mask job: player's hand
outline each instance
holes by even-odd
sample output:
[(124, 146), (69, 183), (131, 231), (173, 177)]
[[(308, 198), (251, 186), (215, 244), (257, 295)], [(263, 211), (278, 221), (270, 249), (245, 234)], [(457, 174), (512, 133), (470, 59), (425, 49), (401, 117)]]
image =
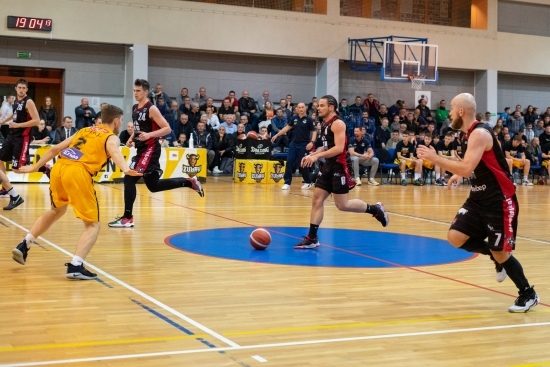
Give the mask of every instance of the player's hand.
[(318, 160), (317, 155), (308, 155), (301, 159), (301, 167), (310, 167)]
[(38, 167), (36, 165), (33, 165), (29, 166), (23, 166), (18, 168), (20, 169), (14, 169), (13, 171), (16, 173), (20, 174), (36, 172), (38, 171)]
[(150, 133), (143, 132), (139, 134), (139, 137), (141, 141), (145, 141), (151, 138), (151, 133)]
[(447, 188), (451, 188), (453, 185), (454, 184), (456, 186), (460, 186), (462, 179), (462, 177), (458, 175), (454, 174), (449, 180), (447, 184)]
[(438, 155), (436, 151), (432, 146), (428, 147), (424, 145), (418, 145), (417, 148), (416, 155), (417, 153), (418, 158), (429, 161), (429, 162), (433, 162), (437, 159)]
[(125, 175), (134, 176), (143, 176), (143, 173), (140, 173), (134, 170), (130, 170), (132, 169), (125, 171), (124, 172)]

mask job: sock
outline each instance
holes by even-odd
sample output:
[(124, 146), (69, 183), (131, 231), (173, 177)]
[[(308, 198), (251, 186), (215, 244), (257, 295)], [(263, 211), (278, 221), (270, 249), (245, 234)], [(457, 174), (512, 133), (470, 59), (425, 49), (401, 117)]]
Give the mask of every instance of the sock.
[(514, 256), (510, 256), (508, 260), (501, 264), (506, 271), (506, 272), (509, 277), (514, 283), (518, 289), (518, 290), (522, 291), (530, 287), (529, 283), (524, 274), (522, 266), (519, 262)]
[(528, 176), (523, 176), (523, 181), (528, 181)]
[(123, 217), (127, 219), (131, 219), (132, 217), (132, 212), (128, 210), (125, 210)]
[(192, 188), (192, 184), (190, 180), (191, 179), (185, 179), (183, 182), (183, 187)]
[(406, 173), (401, 173), (401, 179), (404, 180), (406, 179)]
[(83, 259), (80, 257), (75, 255), (72, 260), (71, 263), (72, 265), (77, 266), (81, 266), (83, 263)]
[(13, 198), (17, 198), (19, 195), (15, 188), (16, 187), (12, 187), (9, 191), (8, 189), (8, 194)]
[(378, 207), (374, 206), (376, 205), (371, 205), (367, 204), (367, 208), (365, 212), (366, 213), (368, 213), (374, 215), (378, 212)]
[(35, 239), (35, 238), (32, 234), (28, 233), (25, 237), (25, 241), (26, 241), (27, 248), (31, 248), (30, 247), (32, 243)]
[(308, 235), (309, 238), (312, 239), (316, 239), (317, 237), (317, 233), (319, 226), (320, 225), (317, 225), (310, 223), (310, 229)]
[(477, 253), (479, 253), (485, 255), (490, 255), (489, 245), (487, 241), (477, 239), (469, 238), (460, 248), (468, 252)]
[(440, 179), (440, 173), (436, 173), (436, 178), (437, 180)]
[(421, 178), (421, 174), (419, 173), (415, 173), (414, 176), (415, 180), (417, 180)]

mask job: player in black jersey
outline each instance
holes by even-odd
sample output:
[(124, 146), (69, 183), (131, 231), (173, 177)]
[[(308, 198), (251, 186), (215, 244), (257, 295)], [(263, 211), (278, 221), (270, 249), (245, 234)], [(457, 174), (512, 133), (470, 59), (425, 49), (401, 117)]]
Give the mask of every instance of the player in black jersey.
[[(191, 188), (203, 198), (204, 192), (197, 177), (189, 178), (176, 178), (159, 180), (163, 173), (159, 161), (161, 153), (159, 138), (165, 136), (171, 132), (171, 128), (160, 112), (158, 108), (149, 101), (148, 96), (150, 86), (147, 80), (141, 79), (136, 79), (133, 91), (137, 104), (133, 106), (132, 116), (135, 130), (126, 143), (127, 146), (136, 146), (137, 154), (132, 158), (131, 169), (143, 174), (143, 179), (148, 189), (152, 192), (156, 192), (185, 187)], [(124, 192), (125, 210), (123, 215), (107, 225), (115, 228), (134, 227), (133, 216), (132, 212), (137, 193), (136, 186), (139, 177), (131, 176), (124, 176)]]
[(348, 151), (348, 139), (346, 135), (346, 125), (337, 115), (338, 102), (333, 96), (327, 95), (319, 100), (318, 114), (323, 120), (321, 131), (323, 146), (311, 154), (304, 157), (301, 162), (302, 167), (311, 167), (319, 158), (324, 158), (325, 162), (321, 168), (316, 181), (312, 203), (309, 234), (299, 243), (293, 247), (299, 249), (306, 249), (315, 248), (320, 245), (317, 236), (318, 229), (323, 219), (324, 209), (324, 201), (332, 194), (337, 208), (342, 211), (346, 211), (358, 213), (370, 213), (385, 227), (390, 223), (384, 207), (380, 202), (370, 205), (358, 199), (348, 200), (348, 191), (356, 185), (353, 181), (349, 167), (351, 166)]
[(468, 145), (463, 160), (455, 161), (440, 157), (433, 148), (419, 147), (417, 153), (421, 158), (431, 161), (454, 174), (449, 181), (448, 186), (462, 177), (470, 177), (471, 183), (470, 195), (455, 217), (448, 233), (448, 240), (454, 246), (468, 251), (491, 256), (496, 266), (498, 281), (503, 281), (507, 274), (519, 290), (519, 296), (509, 310), (511, 312), (526, 312), (539, 303), (538, 296), (526, 278), (521, 263), (511, 254), (515, 247), (519, 206), (516, 198), (515, 191), (504, 155), (489, 125), (480, 122), (475, 119), (476, 103), (472, 94), (463, 93), (453, 99), (449, 116), (452, 122), (451, 128), (465, 132), (464, 141)]
[[(15, 89), (17, 94), (16, 99), (12, 106), (13, 112), (0, 122), (0, 125), (9, 125), (9, 134), (0, 149), (0, 183), (10, 196), (10, 202), (3, 210), (11, 210), (20, 205), (24, 202), (23, 198), (19, 195), (8, 179), (6, 172), (5, 162), (11, 161), (13, 170), (15, 170), (29, 163), (30, 132), (33, 126), (38, 126), (40, 118), (34, 102), (27, 96), (28, 84), (26, 80), (22, 79), (17, 81)], [(49, 166), (41, 168), (41, 172), (49, 171)]]

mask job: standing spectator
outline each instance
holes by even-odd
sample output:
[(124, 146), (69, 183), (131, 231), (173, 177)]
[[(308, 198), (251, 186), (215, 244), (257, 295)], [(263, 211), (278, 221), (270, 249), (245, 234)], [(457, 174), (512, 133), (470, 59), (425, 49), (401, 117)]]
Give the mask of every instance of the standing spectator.
[(93, 119), (95, 119), (97, 115), (93, 108), (89, 106), (89, 102), (87, 98), (83, 98), (81, 101), (81, 105), (75, 108), (75, 114), (76, 118), (75, 122), (77, 131), (85, 127), (89, 127), (93, 125)]
[(377, 120), (380, 107), (380, 105), (378, 101), (374, 98), (374, 94), (370, 92), (367, 96), (367, 99), (364, 100), (365, 108), (369, 113), (369, 117), (370, 116), (376, 120)]
[(220, 127), (214, 138), (214, 146), (215, 156), (212, 165), (215, 167), (209, 167), (214, 174), (220, 174), (224, 172), (219, 169), (222, 159), (226, 158), (231, 159), (233, 158), (234, 144), (234, 140), (232, 134), (226, 133), (226, 129), (224, 126), (220, 126)]
[(384, 117), (381, 121), (381, 125), (376, 128), (374, 143), (374, 148), (377, 149), (385, 149), (386, 147), (386, 143), (391, 137), (391, 133), (388, 124), (388, 119)]
[(264, 91), (262, 94), (262, 96), (260, 96), (256, 102), (257, 111), (261, 114), (264, 110), (266, 102), (269, 101), (269, 91), (265, 90)]
[(39, 113), (40, 118), (45, 121), (46, 131), (50, 134), (51, 142), (55, 137), (55, 130), (57, 129), (58, 117), (57, 109), (52, 105), (51, 97), (48, 96), (44, 98), (44, 106), (41, 106)]
[(215, 156), (214, 147), (213, 142), (212, 135), (207, 132), (204, 123), (200, 122), (197, 125), (197, 129), (193, 133), (194, 148), (205, 148), (207, 151), (207, 166), (211, 167), (213, 161)]
[(176, 101), (178, 104), (178, 106), (182, 105), (184, 102), (185, 97), (189, 97), (188, 92), (188, 88), (184, 87), (183, 89), (182, 87), (180, 94), (176, 97)]
[(168, 106), (169, 105), (171, 104), (171, 100), (167, 93), (163, 92), (163, 87), (160, 83), (157, 83), (154, 92), (150, 92), (149, 99), (154, 105), (158, 106), (158, 99), (162, 98)]
[(121, 145), (126, 145), (126, 144), (134, 132), (134, 126), (133, 122), (128, 122), (125, 130), (121, 132), (119, 137)]
[(441, 131), (444, 122), (448, 119), (449, 112), (446, 108), (446, 102), (445, 100), (441, 100), (438, 108), (435, 115), (435, 120), (437, 124), (437, 130)]
[(507, 121), (507, 120), (510, 115), (510, 107), (505, 107), (504, 112), (499, 116), (504, 120), (502, 121)]
[(511, 135), (515, 135), (519, 130), (520, 128), (524, 128), (525, 124), (524, 123), (524, 119), (521, 115), (521, 112), (516, 110), (512, 116), (508, 117), (507, 121), (507, 125), (509, 132)]
[(241, 115), (245, 115), (249, 117), (249, 123), (253, 124), (251, 125), (253, 130), (258, 131), (258, 120), (260, 116), (257, 112), (256, 108), (256, 104), (253, 98), (249, 97), (249, 94), (247, 90), (242, 91), (242, 96), (239, 100), (239, 112)]
[(370, 142), (364, 138), (361, 127), (354, 127), (354, 138), (351, 139), (348, 146), (348, 150), (352, 163), (355, 176), (355, 181), (357, 186), (361, 186), (361, 181), (359, 165), (371, 167), (369, 176), (368, 185), (378, 186), (380, 184), (374, 180), (377, 172), (379, 164), (378, 158), (374, 157), (374, 152)]
[(200, 87), (198, 92), (193, 99), (193, 102), (195, 102), (199, 104), (199, 107), (205, 104), (208, 98), (206, 95), (206, 88), (204, 87)]
[[(292, 180), (292, 176), (296, 169), (301, 167), (301, 160), (314, 146), (316, 139), (316, 127), (311, 118), (306, 115), (306, 105), (301, 102), (296, 107), (298, 114), (292, 117), (284, 128), (272, 137), (271, 141), (275, 142), (279, 136), (285, 135), (290, 129), (294, 130), (293, 136), (289, 146), (286, 168), (284, 176), (284, 184), (281, 190), (289, 190)], [(301, 189), (308, 189), (313, 187), (309, 166), (301, 168), (304, 184)]]
[(52, 140), (48, 131), (46, 128), (46, 123), (44, 120), (40, 120), (39, 125), (32, 128), (30, 133), (31, 137), (31, 144), (47, 144), (52, 141)]
[[(15, 100), (15, 96), (13, 95), (8, 95), (5, 101), (2, 102), (2, 105), (0, 109), (0, 121), (4, 121), (9, 115), (13, 113), (13, 109), (12, 107)], [(4, 138), (8, 137), (9, 129), (9, 125), (1, 125), (0, 130), (0, 131)]]
[(72, 126), (73, 121), (71, 117), (67, 116), (66, 115), (63, 119), (63, 126), (59, 127), (56, 131), (54, 142), (54, 144), (58, 144), (71, 136), (72, 136), (77, 132), (76, 128)]
[(185, 114), (180, 115), (180, 116), (178, 128), (176, 129), (176, 133), (179, 137), (180, 134), (184, 134), (187, 136), (185, 137), (190, 137), (194, 130), (192, 123), (189, 122), (189, 116)]

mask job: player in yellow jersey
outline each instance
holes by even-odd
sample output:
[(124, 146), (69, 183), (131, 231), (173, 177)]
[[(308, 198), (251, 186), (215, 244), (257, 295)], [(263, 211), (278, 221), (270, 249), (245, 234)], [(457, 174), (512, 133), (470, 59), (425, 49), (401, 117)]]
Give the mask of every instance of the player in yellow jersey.
[(24, 266), (31, 244), (35, 238), (41, 235), (66, 213), (68, 203), (73, 207), (76, 217), (83, 220), (85, 228), (78, 241), (76, 251), (71, 262), (66, 264), (67, 268), (67, 278), (88, 280), (95, 278), (96, 274), (89, 271), (83, 265), (84, 260), (96, 242), (100, 229), (98, 204), (92, 178), (110, 158), (126, 175), (135, 176), (142, 176), (142, 174), (130, 169), (119, 149), (120, 141), (118, 135), (122, 121), (123, 111), (118, 107), (107, 104), (101, 109), (102, 125), (83, 128), (74, 135), (54, 146), (34, 165), (20, 167), (17, 173), (27, 173), (34, 172), (58, 154), (58, 159), (50, 174), (50, 192), (52, 208), (38, 219), (24, 239), (17, 247), (12, 250), (13, 259)]

